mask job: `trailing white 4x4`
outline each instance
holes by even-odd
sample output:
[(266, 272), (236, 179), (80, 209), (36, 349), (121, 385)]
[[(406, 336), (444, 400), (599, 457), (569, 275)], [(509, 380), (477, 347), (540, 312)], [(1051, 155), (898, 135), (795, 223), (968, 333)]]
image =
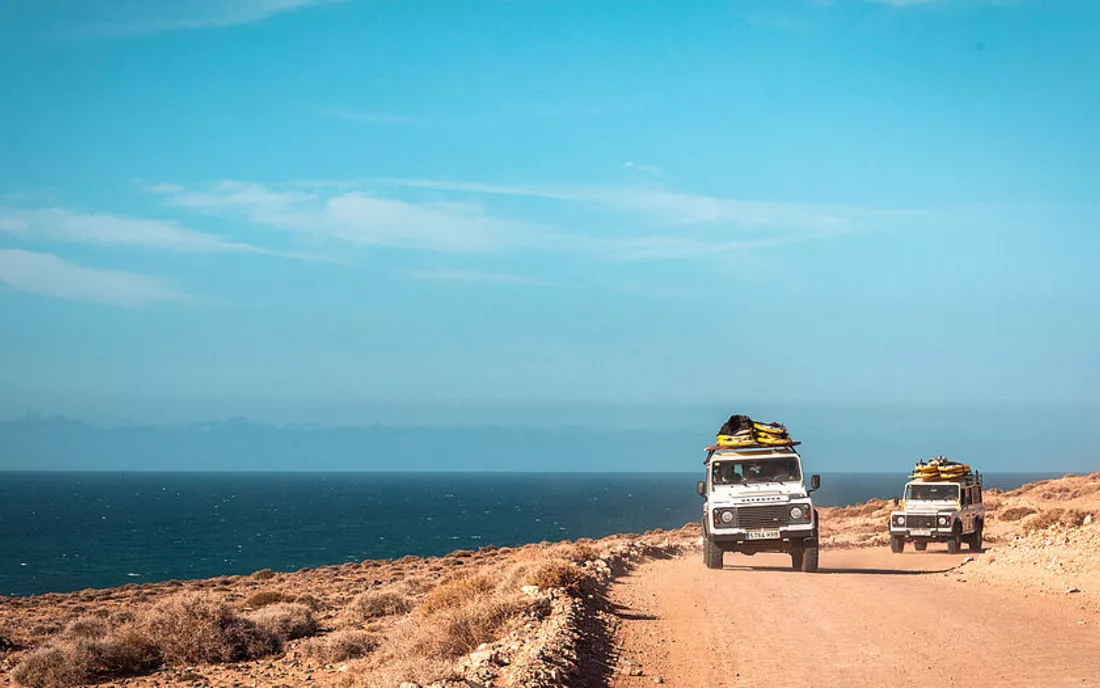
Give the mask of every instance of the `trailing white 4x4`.
[(793, 569), (811, 572), (817, 570), (819, 561), (818, 538), (818, 517), (809, 494), (820, 486), (820, 476), (812, 475), (808, 490), (803, 481), (802, 460), (791, 442), (787, 446), (730, 448), (710, 447), (705, 461), (706, 479), (697, 483), (697, 492), (706, 500), (703, 507), (704, 561), (707, 568), (722, 568), (725, 551), (753, 555), (761, 551), (790, 553)]
[(927, 463), (918, 464), (910, 482), (906, 483), (901, 509), (891, 512), (889, 524), (891, 550), (895, 553), (903, 553), (906, 542), (912, 542), (917, 551), (926, 551), (929, 542), (947, 542), (948, 553), (959, 553), (964, 541), (972, 551), (980, 551), (982, 547), (985, 515), (982, 493), (981, 475), (970, 471), (970, 466), (954, 463), (939, 457)]

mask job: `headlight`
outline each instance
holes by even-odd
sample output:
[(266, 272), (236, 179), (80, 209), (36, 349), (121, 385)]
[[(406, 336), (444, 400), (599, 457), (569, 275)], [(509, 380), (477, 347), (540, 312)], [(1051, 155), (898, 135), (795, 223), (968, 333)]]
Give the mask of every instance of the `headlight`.
[(792, 506), (789, 512), (790, 518), (792, 520), (801, 520), (806, 514), (802, 506)]
[(940, 516), (938, 520), (939, 525), (944, 526), (948, 525), (950, 519), (946, 516)]
[(720, 518), (723, 523), (731, 523), (733, 519), (734, 515), (732, 511), (725, 511), (721, 512)]
[(904, 515), (898, 515), (894, 517), (894, 521), (895, 525), (904, 526), (905, 523), (905, 519)]

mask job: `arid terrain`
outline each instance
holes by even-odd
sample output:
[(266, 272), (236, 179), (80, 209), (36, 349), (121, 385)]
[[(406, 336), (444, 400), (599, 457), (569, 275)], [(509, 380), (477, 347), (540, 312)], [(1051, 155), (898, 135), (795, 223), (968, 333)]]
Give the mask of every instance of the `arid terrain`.
[(0, 600), (0, 685), (65, 686), (89, 683), (132, 686), (495, 686), (948, 685), (1100, 685), (1100, 670), (1091, 657), (1100, 640), (1100, 481), (1099, 473), (1032, 484), (1008, 493), (986, 492), (988, 546), (984, 552), (948, 556), (942, 546), (896, 555), (886, 547), (885, 524), (891, 501), (821, 510), (823, 547), (819, 574), (793, 573), (785, 555), (726, 555), (724, 570), (707, 570), (698, 558), (699, 527), (586, 541), (455, 552), (445, 557), (371, 561), (286, 573), (261, 571), (249, 576), (160, 583)]

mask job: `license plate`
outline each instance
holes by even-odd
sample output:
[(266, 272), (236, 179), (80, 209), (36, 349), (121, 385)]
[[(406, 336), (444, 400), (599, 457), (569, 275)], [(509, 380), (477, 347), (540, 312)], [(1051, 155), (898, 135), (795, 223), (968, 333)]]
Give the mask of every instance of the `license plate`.
[(751, 531), (746, 533), (746, 540), (755, 540), (778, 539), (780, 538), (780, 532), (777, 530), (765, 530), (761, 531)]
[(932, 535), (931, 530), (926, 530), (920, 529), (922, 530), (911, 530), (910, 533), (913, 536), (922, 536), (927, 537)]

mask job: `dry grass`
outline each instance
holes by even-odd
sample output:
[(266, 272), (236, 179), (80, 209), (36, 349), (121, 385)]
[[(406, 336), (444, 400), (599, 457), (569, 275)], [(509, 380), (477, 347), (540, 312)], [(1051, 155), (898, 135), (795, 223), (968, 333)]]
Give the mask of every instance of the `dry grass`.
[(251, 620), (239, 615), (227, 603), (211, 593), (189, 592), (167, 598), (139, 616), (135, 623), (139, 632), (155, 641), (166, 664), (222, 663), (239, 661), (271, 654), (280, 650), (280, 639)]
[(1092, 515), (1087, 512), (1075, 509), (1052, 508), (1039, 513), (1023, 522), (1022, 529), (1025, 534), (1049, 528), (1055, 525), (1063, 525), (1071, 527), (1079, 527)]
[(107, 621), (101, 617), (91, 616), (81, 616), (69, 622), (60, 635), (65, 639), (99, 639), (104, 637), (110, 632), (110, 627)]
[(309, 608), (299, 604), (275, 603), (256, 612), (254, 618), (243, 617), (221, 598), (211, 593), (189, 592), (169, 597), (134, 616), (120, 618), (117, 626), (98, 616), (82, 616), (73, 620), (47, 645), (28, 654), (12, 673), (17, 683), (35, 688), (57, 688), (93, 683), (146, 673), (163, 664), (173, 665), (236, 662), (279, 652), (286, 640), (316, 633), (317, 624)]
[(266, 568), (252, 573), (250, 577), (255, 580), (267, 580), (271, 579), (275, 577), (275, 573), (269, 568)]
[(500, 586), (486, 573), (476, 573), (446, 581), (429, 593), (420, 607), (418, 620), (422, 631), (414, 640), (414, 646), (422, 653), (453, 658), (469, 652), (482, 643), (495, 639), (506, 622), (520, 614), (525, 606), (517, 587), (505, 584)]
[(253, 609), (258, 609), (273, 604), (284, 602), (292, 602), (297, 601), (297, 597), (277, 590), (262, 590), (250, 595), (243, 601), (242, 606)]
[(13, 671), (12, 676), (17, 683), (34, 688), (62, 688), (101, 682), (105, 680), (147, 673), (159, 665), (161, 661), (157, 648), (142, 636), (129, 631), (123, 631), (100, 639), (83, 638), (61, 639), (28, 655)]
[(410, 611), (412, 605), (406, 597), (394, 591), (368, 591), (355, 596), (343, 610), (343, 617), (351, 624), (361, 624), (376, 618), (404, 614)]
[(436, 610), (422, 619), (422, 627), (427, 631), (421, 634), (418, 645), (422, 652), (446, 658), (455, 658), (476, 649), (480, 644), (494, 640), (507, 621), (513, 618), (522, 611), (522, 603), (514, 597), (490, 594), (475, 597), (456, 607)]
[(1010, 522), (1019, 520), (1032, 514), (1037, 513), (1036, 509), (1026, 506), (1018, 506), (1005, 509), (996, 514), (1000, 520)]
[(318, 630), (318, 624), (311, 610), (305, 605), (293, 603), (281, 602), (264, 607), (248, 617), (257, 624), (259, 628), (277, 637), (283, 642), (316, 634)]
[(444, 581), (428, 594), (420, 608), (422, 614), (430, 615), (440, 611), (459, 607), (471, 600), (491, 594), (497, 586), (491, 577), (482, 573), (470, 575), (464, 575)]
[(564, 560), (548, 560), (537, 565), (524, 579), (524, 585), (533, 585), (543, 589), (559, 588), (573, 594), (578, 593), (586, 577), (585, 572), (575, 564)]
[(305, 655), (321, 662), (331, 664), (365, 657), (379, 646), (379, 640), (377, 636), (363, 631), (353, 630), (337, 631), (325, 636), (311, 639), (301, 647)]

